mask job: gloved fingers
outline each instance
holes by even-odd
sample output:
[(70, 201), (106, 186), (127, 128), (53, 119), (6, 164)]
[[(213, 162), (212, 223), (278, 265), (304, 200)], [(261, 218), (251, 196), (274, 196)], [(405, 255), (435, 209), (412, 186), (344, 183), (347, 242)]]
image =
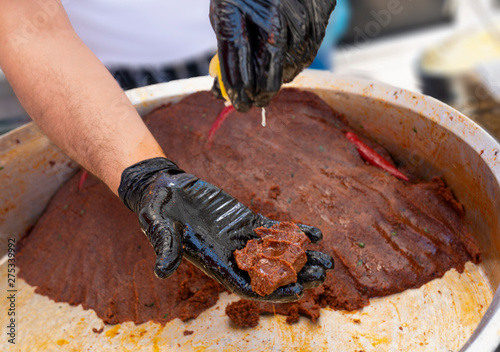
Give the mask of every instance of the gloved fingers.
[(216, 78), (215, 76), (214, 81), (211, 91), (214, 97), (218, 99), (224, 99), (224, 98), (221, 92), (219, 82), (217, 76)]
[(182, 237), (183, 227), (181, 223), (170, 219), (158, 220), (145, 211), (141, 211), (139, 215), (139, 220), (144, 231), (149, 240), (152, 245), (156, 255), (155, 273), (158, 278), (164, 279), (170, 276), (177, 269), (181, 262), (183, 256)]
[(283, 6), (283, 14), (287, 21), (289, 30), (288, 47), (287, 51), (285, 55), (283, 74), (283, 79), (285, 83), (289, 82), (305, 68), (307, 68), (314, 60), (323, 40), (330, 15), (336, 4), (336, 0), (288, 0)]
[(316, 266), (320, 266), (324, 268), (326, 270), (330, 270), (334, 269), (334, 263), (333, 258), (329, 255), (325, 253), (317, 251), (307, 250), (306, 253), (307, 258), (307, 262), (306, 265)]
[(273, 13), (269, 14), (270, 18), (267, 22), (271, 28), (262, 28), (255, 24), (250, 27), (250, 31), (255, 34), (255, 47), (252, 48), (254, 53), (255, 87), (254, 106), (263, 107), (269, 104), (270, 100), (277, 94), (283, 82), (283, 64), (286, 47), (286, 29), (285, 24), (281, 15), (275, 8)]
[(269, 228), (274, 225), (277, 224), (279, 224), (279, 221), (273, 220), (270, 219), (264, 216), (260, 213), (257, 213), (255, 219), (255, 226), (258, 227), (263, 226)]
[(157, 246), (155, 249), (157, 256), (155, 266), (155, 273), (158, 278), (164, 279), (173, 274), (180, 264), (183, 256), (182, 239), (183, 225), (179, 222), (174, 222), (167, 220), (163, 229), (159, 229), (163, 233), (157, 238), (159, 238)]
[[(306, 235), (310, 239), (312, 243), (316, 243), (320, 241), (323, 236), (321, 230), (315, 227), (303, 224), (297, 223), (297, 225)], [(269, 228), (276, 224), (280, 224), (280, 221), (272, 220), (266, 217), (265, 217), (260, 213), (256, 215), (256, 227), (263, 226)]]
[(308, 27), (309, 37), (306, 43), (308, 46), (306, 53), (302, 58), (302, 68), (308, 67), (314, 60), (324, 38), (326, 30), (331, 13), (335, 7), (336, 3), (336, 0), (309, 0), (303, 2), (309, 18), (309, 29)]
[(214, 28), (218, 41), (218, 51), (222, 80), (232, 104), (237, 111), (246, 112), (251, 108), (253, 102), (254, 84), (255, 77), (253, 67), (252, 53), (247, 30), (247, 21), (244, 14), (238, 7), (231, 3), (227, 2), (219, 2), (212, 6), (212, 12), (211, 17), (218, 19), (212, 21), (214, 24)]
[(302, 298), (304, 293), (304, 288), (302, 284), (298, 282), (280, 287), (274, 291), (274, 292), (267, 296), (260, 296), (256, 298), (249, 298), (251, 299), (264, 300), (262, 301), (277, 303), (284, 303), (293, 302), (298, 300)]
[(326, 271), (324, 267), (320, 265), (308, 265), (306, 264), (303, 268), (297, 275), (298, 281), (302, 283), (302, 284), (305, 289), (309, 289), (317, 287), (324, 283), (326, 276)]
[(310, 23), (311, 43), (319, 48), (324, 37), (330, 16), (336, 5), (336, 0), (306, 0), (304, 4), (309, 13)]
[(321, 230), (315, 227), (307, 225), (301, 224), (300, 223), (296, 225), (308, 236), (312, 243), (316, 243), (320, 241), (323, 237)]
[(317, 287), (325, 281), (326, 277), (326, 271), (333, 269), (334, 265), (333, 259), (328, 255), (324, 253), (317, 251), (306, 251), (307, 261), (302, 269), (297, 275), (298, 281), (301, 282), (305, 289)]
[(300, 0), (289, 0), (283, 3), (282, 7), (283, 19), (288, 23), (287, 48), (284, 56), (283, 77), (284, 82), (290, 82), (301, 71), (303, 67), (301, 64), (305, 57), (311, 56), (308, 54), (309, 48), (308, 40), (309, 38), (309, 17), (308, 12)]
[(298, 282), (277, 288), (274, 292), (266, 296), (262, 296), (253, 291), (250, 284), (250, 280), (247, 273), (243, 273), (237, 280), (239, 283), (235, 286), (231, 287), (232, 285), (228, 286), (226, 280), (218, 280), (215, 276), (209, 275), (214, 278), (220, 283), (234, 293), (240, 296), (241, 298), (251, 300), (278, 303), (285, 303), (297, 301), (303, 297), (304, 292), (304, 288), (302, 284)]

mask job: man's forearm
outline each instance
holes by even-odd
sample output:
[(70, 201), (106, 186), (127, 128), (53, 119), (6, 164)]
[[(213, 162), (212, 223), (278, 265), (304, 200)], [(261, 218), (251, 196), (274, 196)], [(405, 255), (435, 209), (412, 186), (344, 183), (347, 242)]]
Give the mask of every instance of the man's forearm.
[(119, 86), (103, 65), (78, 37), (73, 30), (61, 4), (56, 0), (1, 0), (0, 5), (0, 65), (16, 94), (27, 111), (49, 138), (72, 158), (104, 181), (113, 192), (117, 193), (121, 172), (127, 167), (141, 160), (165, 155)]

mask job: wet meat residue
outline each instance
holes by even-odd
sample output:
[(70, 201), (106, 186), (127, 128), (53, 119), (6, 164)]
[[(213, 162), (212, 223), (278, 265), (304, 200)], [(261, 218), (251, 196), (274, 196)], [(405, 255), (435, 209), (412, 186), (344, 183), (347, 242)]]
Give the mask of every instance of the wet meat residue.
[(263, 296), (269, 295), (279, 287), (289, 284), (297, 282), (297, 274), (307, 262), (306, 249), (306, 245), (310, 243), (309, 239), (300, 229), (297, 225), (291, 222), (285, 222), (273, 225), (271, 228), (260, 227), (253, 230), (261, 238), (248, 241), (246, 247), (240, 250), (236, 250), (234, 254), (238, 267), (243, 270), (248, 272), (251, 279), (251, 286), (253, 291)]
[[(255, 211), (276, 220), (298, 222), (319, 227), (323, 233), (323, 241), (310, 245), (312, 250), (320, 250), (332, 256), (335, 262), (335, 269), (328, 272), (326, 281), (320, 287), (308, 290), (299, 302), (286, 304), (238, 303), (234, 305), (250, 305), (252, 309), (228, 309), (231, 320), (254, 327), (257, 314), (283, 314), (291, 324), (304, 315), (314, 321), (319, 317), (321, 307), (352, 311), (367, 305), (370, 297), (387, 295), (420, 286), (454, 268), (462, 272), (467, 261), (479, 262), (481, 254), (464, 222), (462, 209), (442, 180), (437, 178), (428, 182), (412, 183), (401, 181), (364, 162), (356, 149), (344, 136), (349, 129), (343, 118), (312, 93), (285, 88), (267, 107), (268, 126), (262, 129), (260, 109), (253, 109), (247, 115), (236, 112), (220, 128), (210, 150), (206, 149), (208, 129), (224, 103), (213, 98), (209, 92), (194, 93), (175, 105), (157, 108), (144, 119), (163, 149), (183, 169), (223, 189)], [(20, 277), (36, 288), (36, 292), (54, 300), (93, 309), (104, 322), (112, 324), (132, 321), (138, 324), (152, 320), (163, 324), (175, 318), (188, 319), (195, 318), (216, 303), (223, 288), (185, 260), (168, 280), (157, 279), (153, 272), (155, 256), (150, 244), (140, 229), (137, 219), (106, 186), (90, 175), (81, 191), (78, 190), (79, 173), (59, 190), (29, 236), (24, 239), (16, 258)], [(371, 147), (381, 154), (381, 147), (372, 142)], [(280, 193), (268, 191), (278, 185)]]
[(99, 329), (95, 328), (92, 328), (92, 331), (97, 334), (99, 334), (103, 332), (104, 330), (104, 326)]
[(253, 327), (257, 326), (260, 319), (260, 312), (256, 303), (256, 302), (245, 300), (241, 300), (239, 301), (233, 302), (227, 305), (225, 311), (226, 315), (238, 326), (243, 327)]

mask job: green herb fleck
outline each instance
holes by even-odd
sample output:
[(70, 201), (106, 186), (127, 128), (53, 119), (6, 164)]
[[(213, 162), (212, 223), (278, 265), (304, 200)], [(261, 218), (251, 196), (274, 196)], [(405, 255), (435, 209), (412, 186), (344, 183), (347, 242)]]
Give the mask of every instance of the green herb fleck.
[(206, 113), (202, 113), (202, 117), (206, 117)]
[(288, 203), (290, 203), (292, 202), (292, 198), (288, 198), (287, 202), (288, 200)]
[(363, 262), (360, 258), (357, 262), (356, 266), (358, 267), (364, 264), (363, 263)]
[(430, 233), (429, 232), (428, 228), (424, 228), (424, 232), (426, 233)]
[(0, 170), (3, 170), (4, 168), (4, 166), (0, 166)]
[(69, 205), (67, 204), (65, 204), (63, 208), (64, 210), (68, 209)]
[(184, 129), (187, 130), (188, 128), (188, 126), (186, 125), (184, 125)]
[(291, 115), (291, 118), (294, 119), (295, 119), (295, 115)]
[(83, 208), (80, 212), (80, 214), (82, 214), (83, 215), (85, 211)]
[(362, 129), (364, 129), (364, 126), (361, 124), (358, 126)]
[(325, 150), (325, 148), (321, 145), (319, 145), (319, 148), (320, 152), (324, 152)]
[(163, 316), (164, 319), (168, 317), (168, 313)]
[(412, 96), (413, 99), (416, 99), (416, 96)]
[(153, 302), (149, 304), (145, 304), (146, 307), (150, 307), (150, 308), (154, 306), (156, 304)]
[(355, 215), (356, 214), (360, 214), (360, 212), (356, 210), (354, 210)]
[(60, 235), (59, 233), (57, 237), (59, 241), (61, 238), (61, 234)]
[(322, 221), (320, 220), (318, 224), (320, 227), (322, 225)]
[(365, 247), (365, 243), (363, 242), (359, 242), (358, 245), (360, 248), (364, 248)]
[(336, 122), (335, 121), (334, 125), (336, 128), (340, 128), (340, 124)]
[(141, 249), (141, 248), (140, 244), (137, 248), (137, 249)]
[(414, 133), (417, 133), (417, 131), (416, 127), (413, 127), (412, 129)]
[(291, 173), (291, 178), (294, 178), (295, 175), (293, 174), (295, 173)]
[(252, 207), (254, 204), (254, 200), (252, 197), (250, 202), (251, 204)]
[(394, 232), (391, 232), (391, 236), (397, 236), (397, 232), (396, 231), (392, 231)]

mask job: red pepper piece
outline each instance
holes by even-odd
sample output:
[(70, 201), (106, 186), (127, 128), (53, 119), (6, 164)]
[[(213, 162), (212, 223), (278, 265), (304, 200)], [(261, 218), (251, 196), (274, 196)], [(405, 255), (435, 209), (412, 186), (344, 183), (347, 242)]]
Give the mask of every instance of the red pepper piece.
[(212, 125), (209, 131), (208, 136), (208, 141), (209, 147), (211, 144), (214, 136), (216, 131), (217, 131), (222, 124), (229, 115), (231, 113), (235, 110), (233, 106), (231, 105), (224, 107), (224, 108), (218, 116), (217, 118)]
[(409, 181), (409, 179), (374, 150), (362, 142), (357, 136), (357, 135), (351, 132), (347, 132), (346, 135), (347, 139), (356, 147), (361, 157), (370, 164), (380, 168), (394, 176), (405, 181)]
[(88, 171), (86, 170), (84, 170), (80, 178), (78, 185), (78, 189), (80, 192), (82, 188), (84, 183), (88, 176)]

